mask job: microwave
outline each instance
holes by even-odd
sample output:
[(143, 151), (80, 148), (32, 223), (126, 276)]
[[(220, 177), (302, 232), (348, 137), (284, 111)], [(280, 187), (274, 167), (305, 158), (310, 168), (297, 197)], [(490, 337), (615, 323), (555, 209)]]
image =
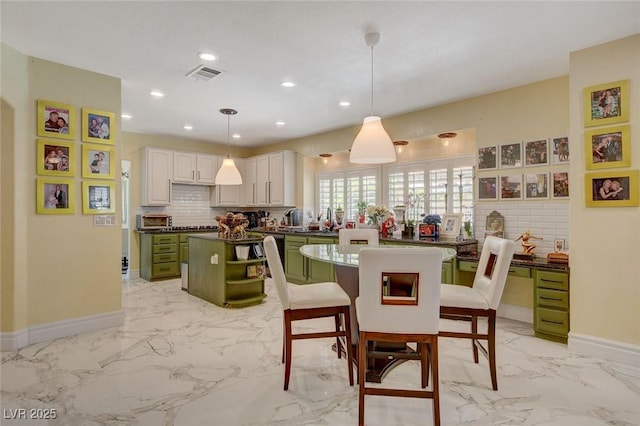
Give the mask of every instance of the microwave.
[(146, 214), (140, 215), (136, 215), (136, 227), (138, 230), (159, 229), (164, 229), (172, 227), (172, 219), (171, 215), (161, 214)]

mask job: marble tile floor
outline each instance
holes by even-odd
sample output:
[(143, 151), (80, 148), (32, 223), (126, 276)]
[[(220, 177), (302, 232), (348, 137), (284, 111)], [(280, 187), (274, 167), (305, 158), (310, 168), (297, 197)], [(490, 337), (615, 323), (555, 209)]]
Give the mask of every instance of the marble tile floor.
[[(338, 360), (330, 348), (333, 339), (295, 341), (290, 391), (282, 391), (283, 367), (281, 360), (282, 314), (273, 285), (267, 280), (268, 297), (262, 305), (238, 310), (222, 309), (182, 292), (179, 279), (153, 283), (139, 280), (123, 281), (122, 305), (125, 312), (124, 326), (27, 346), (16, 352), (2, 352), (0, 371), (2, 425), (226, 425), (357, 425), (358, 401), (357, 386), (349, 387), (344, 359)], [(535, 338), (529, 324), (502, 319), (497, 323), (499, 392), (491, 390), (487, 362), (482, 357), (479, 365), (473, 364), (469, 341), (440, 338), (441, 416), (444, 425), (640, 425), (640, 369), (573, 354), (563, 345)], [(431, 400), (366, 396), (366, 424), (371, 425), (432, 425)], [(419, 386), (419, 363), (410, 361), (392, 371), (382, 384), (412, 388)], [(56, 409), (55, 420), (11, 420), (10, 410), (18, 409)], [(332, 324), (316, 320), (300, 325), (309, 329)], [(442, 326), (459, 326), (448, 322)]]

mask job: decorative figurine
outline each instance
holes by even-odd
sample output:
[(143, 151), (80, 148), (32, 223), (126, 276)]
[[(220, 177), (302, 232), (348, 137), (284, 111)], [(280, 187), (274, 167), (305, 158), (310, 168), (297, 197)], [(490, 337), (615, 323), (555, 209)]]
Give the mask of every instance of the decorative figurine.
[(522, 240), (523, 253), (527, 255), (533, 256), (534, 254), (533, 252), (536, 247), (536, 245), (529, 241), (533, 239), (542, 240), (543, 238), (533, 236), (530, 231), (531, 230), (527, 230), (514, 241)]

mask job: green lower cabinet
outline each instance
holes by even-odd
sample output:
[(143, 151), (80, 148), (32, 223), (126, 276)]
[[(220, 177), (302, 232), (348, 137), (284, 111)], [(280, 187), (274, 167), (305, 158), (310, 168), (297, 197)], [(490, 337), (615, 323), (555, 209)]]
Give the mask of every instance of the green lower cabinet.
[(179, 257), (179, 243), (178, 234), (140, 234), (140, 277), (148, 281), (152, 281), (164, 279), (176, 278), (180, 276)]
[(563, 343), (567, 343), (569, 328), (569, 274), (565, 272), (537, 269), (533, 271), (534, 285), (534, 329), (536, 337), (542, 338)]
[(453, 275), (454, 271), (453, 264), (451, 261), (446, 261), (442, 263), (442, 265), (441, 282), (447, 284), (452, 284), (453, 282)]
[(292, 235), (285, 235), (285, 272), (287, 280), (293, 283), (302, 284), (335, 281), (335, 269), (333, 265), (329, 263), (305, 258), (299, 251), (300, 247), (307, 244), (337, 244), (337, 239), (330, 237), (307, 237)]

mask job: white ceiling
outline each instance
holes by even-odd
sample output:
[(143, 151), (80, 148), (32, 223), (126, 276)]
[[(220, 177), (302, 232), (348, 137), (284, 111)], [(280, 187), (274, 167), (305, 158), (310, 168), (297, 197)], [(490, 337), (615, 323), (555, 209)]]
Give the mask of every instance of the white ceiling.
[[(374, 49), (375, 67), (374, 113), (387, 117), (567, 74), (571, 52), (640, 32), (640, 1), (552, 2), (303, 1), (197, 1), (129, 2), (107, 1), (2, 1), (0, 6), (2, 41), (23, 54), (122, 78), (122, 111), (134, 117), (121, 123), (123, 131), (171, 135), (224, 143), (227, 139), (226, 117), (218, 112), (220, 108), (236, 108), (239, 114), (231, 118), (231, 130), (243, 136), (231, 143), (240, 146), (257, 146), (305, 136), (360, 123), (370, 112), (370, 50), (364, 42), (364, 34), (372, 29), (381, 33), (380, 44)], [(201, 63), (223, 72), (208, 83), (184, 75)], [(202, 50), (214, 51), (220, 59), (207, 64), (196, 56)], [(152, 99), (148, 93), (155, 88), (167, 93), (163, 99)], [(288, 78), (298, 84), (289, 90), (279, 85)], [(350, 108), (338, 107), (339, 100), (350, 100)], [(195, 127), (190, 133), (182, 129), (187, 122)], [(287, 122), (283, 128), (273, 125), (278, 119)]]

